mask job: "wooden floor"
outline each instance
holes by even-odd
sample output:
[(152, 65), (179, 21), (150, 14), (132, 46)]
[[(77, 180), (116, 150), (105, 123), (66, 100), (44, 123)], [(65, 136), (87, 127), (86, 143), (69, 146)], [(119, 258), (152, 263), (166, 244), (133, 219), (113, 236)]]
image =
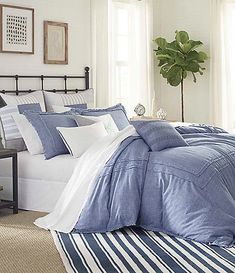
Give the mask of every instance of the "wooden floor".
[(55, 246), (50, 232), (41, 229), (35, 226), (33, 223), (35, 219), (44, 215), (43, 213), (27, 211), (19, 211), (19, 214), (15, 215), (12, 214), (12, 210), (6, 209), (4, 210), (0, 210), (0, 273), (66, 273), (65, 269)]

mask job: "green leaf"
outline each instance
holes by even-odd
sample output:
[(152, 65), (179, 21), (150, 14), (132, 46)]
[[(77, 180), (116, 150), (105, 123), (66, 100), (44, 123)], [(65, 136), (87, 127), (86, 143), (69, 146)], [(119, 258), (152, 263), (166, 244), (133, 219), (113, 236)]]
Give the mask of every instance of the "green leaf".
[(164, 78), (167, 78), (168, 74), (168, 71), (171, 66), (167, 64), (165, 65), (161, 68), (160, 73)]
[(184, 68), (188, 71), (190, 71), (195, 73), (199, 72), (199, 68), (200, 68), (198, 63), (194, 62), (192, 62), (187, 66)]
[(172, 57), (170, 55), (166, 54), (161, 54), (157, 55), (158, 60), (165, 60), (172, 59)]
[(177, 86), (181, 83), (182, 77), (182, 73), (183, 71), (181, 67), (177, 65), (173, 66), (169, 69), (169, 70), (167, 74), (167, 80), (169, 84), (173, 86)]
[(167, 43), (165, 51), (166, 51), (173, 56), (177, 55), (181, 55), (183, 57), (185, 56), (181, 53), (180, 49), (181, 50), (179, 45), (178, 45), (176, 41), (174, 41), (170, 43)]
[(191, 40), (189, 41), (191, 45), (191, 50), (189, 51), (192, 51), (199, 47), (203, 45), (204, 44), (200, 41), (195, 41)]
[(160, 67), (166, 64), (167, 62), (167, 60), (160, 60), (158, 66)]
[(160, 37), (156, 39), (155, 40), (156, 44), (162, 49), (165, 49), (167, 44), (167, 43), (166, 39)]
[(191, 43), (190, 42), (186, 42), (188, 43), (182, 44), (181, 45), (182, 52), (186, 54), (186, 53), (190, 52), (190, 51), (192, 47)]
[(194, 49), (194, 51), (191, 51), (188, 53), (186, 58), (188, 62), (189, 61), (198, 60), (198, 56), (199, 58), (198, 54), (199, 56), (198, 51), (197, 53)]
[(179, 52), (179, 47), (177, 42), (176, 41), (172, 41), (174, 42), (168, 43), (167, 42), (166, 49), (171, 50), (174, 52)]
[(201, 51), (198, 53), (198, 58), (196, 59), (200, 62), (204, 62), (208, 57), (206, 53)]
[(187, 66), (188, 64), (188, 63), (184, 58), (177, 56), (175, 58), (175, 63), (178, 65), (183, 66)]
[(176, 31), (176, 35), (175, 38), (179, 45), (180, 44), (184, 44), (188, 42), (189, 40), (189, 36), (187, 32), (185, 31)]

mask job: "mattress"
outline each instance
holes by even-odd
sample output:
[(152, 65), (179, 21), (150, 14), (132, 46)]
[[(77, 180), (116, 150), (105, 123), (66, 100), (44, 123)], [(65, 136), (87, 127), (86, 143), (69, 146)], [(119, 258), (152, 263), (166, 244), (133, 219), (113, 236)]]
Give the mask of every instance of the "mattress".
[[(45, 161), (44, 155), (30, 155), (28, 151), (18, 152), (18, 166), (19, 188), (19, 208), (29, 210), (49, 212), (53, 209), (66, 184), (71, 176), (78, 159), (74, 159), (71, 155), (61, 155)], [(12, 199), (12, 192), (11, 159), (0, 159), (0, 184), (5, 188), (0, 194), (1, 199)]]

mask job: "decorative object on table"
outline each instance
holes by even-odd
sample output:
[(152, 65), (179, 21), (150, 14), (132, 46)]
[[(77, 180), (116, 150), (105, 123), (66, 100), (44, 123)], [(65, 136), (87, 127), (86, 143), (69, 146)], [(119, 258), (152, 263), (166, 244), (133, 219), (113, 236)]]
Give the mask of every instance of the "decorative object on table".
[(67, 23), (63, 23), (48, 21), (44, 21), (44, 63), (47, 64), (68, 64), (68, 25)]
[(164, 109), (160, 108), (157, 112), (157, 118), (161, 120), (165, 120), (167, 116), (167, 113)]
[(181, 102), (182, 118), (182, 122), (184, 122), (184, 81), (190, 72), (192, 74), (194, 82), (196, 83), (196, 78), (195, 74), (198, 73), (203, 76), (203, 71), (205, 68), (201, 66), (201, 63), (204, 63), (207, 58), (208, 58), (206, 53), (202, 51), (197, 51), (197, 48), (204, 44), (200, 41), (190, 40), (187, 32), (183, 31), (176, 31), (175, 40), (169, 43), (164, 38), (160, 37), (154, 40), (158, 47), (157, 50), (154, 50), (158, 60), (159, 60), (160, 73), (163, 77), (167, 79), (167, 83), (168, 83), (172, 86), (176, 86), (181, 85)]
[(138, 104), (137, 105), (134, 110), (134, 111), (137, 115), (138, 116), (144, 116), (144, 115), (146, 111), (145, 107), (141, 104), (140, 103)]
[(6, 5), (0, 5), (0, 20), (1, 18), (0, 27), (0, 51), (3, 53), (17, 53), (34, 54), (34, 9), (30, 8), (16, 6)]

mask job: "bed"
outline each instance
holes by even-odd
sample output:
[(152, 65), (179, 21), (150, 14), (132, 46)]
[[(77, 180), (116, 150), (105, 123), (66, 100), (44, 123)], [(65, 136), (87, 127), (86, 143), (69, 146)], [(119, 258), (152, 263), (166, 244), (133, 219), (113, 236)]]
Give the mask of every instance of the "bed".
[[(77, 101), (79, 107), (60, 113), (45, 113), (41, 109), (45, 108), (42, 102), (17, 104), (18, 115), (26, 119), (29, 127), (33, 127), (34, 137), (28, 138), (29, 142), (40, 138), (41, 146), (38, 156), (32, 156), (32, 150), (23, 135), (23, 130), (20, 131), (29, 152), (19, 152), (19, 176), (20, 208), (53, 212), (35, 222), (39, 227), (66, 233), (74, 231), (81, 233), (103, 233), (134, 225), (150, 230), (163, 232), (175, 236), (224, 247), (233, 247), (235, 240), (235, 201), (234, 167), (235, 157), (235, 136), (227, 133), (223, 129), (207, 125), (184, 126), (176, 129), (167, 122), (145, 121), (134, 121), (130, 125), (124, 106), (120, 104), (102, 109), (80, 108), (87, 101), (79, 95)], [(15, 135), (20, 123), (9, 125), (8, 120), (14, 119), (8, 102), (12, 101), (11, 95), (4, 110), (7, 117), (0, 115), (8, 136)], [(46, 103), (51, 100), (50, 106), (57, 105), (69, 106), (69, 98), (74, 102), (69, 95), (51, 95), (50, 92), (43, 92)], [(1, 175), (6, 181), (4, 186), (7, 190), (9, 175), (6, 165), (2, 164)], [(18, 88), (18, 77), (14, 77), (16, 84), (16, 95), (20, 92)], [(65, 83), (64, 93), (68, 92), (66, 82), (68, 77), (64, 77)], [(83, 124), (84, 119), (92, 121), (91, 125)], [(27, 101), (35, 102), (34, 98), (27, 97)], [(88, 79), (84, 76), (86, 86)], [(41, 81), (43, 89), (43, 77)], [(5, 102), (6, 97), (2, 95)], [(107, 120), (102, 119), (107, 116)]]

